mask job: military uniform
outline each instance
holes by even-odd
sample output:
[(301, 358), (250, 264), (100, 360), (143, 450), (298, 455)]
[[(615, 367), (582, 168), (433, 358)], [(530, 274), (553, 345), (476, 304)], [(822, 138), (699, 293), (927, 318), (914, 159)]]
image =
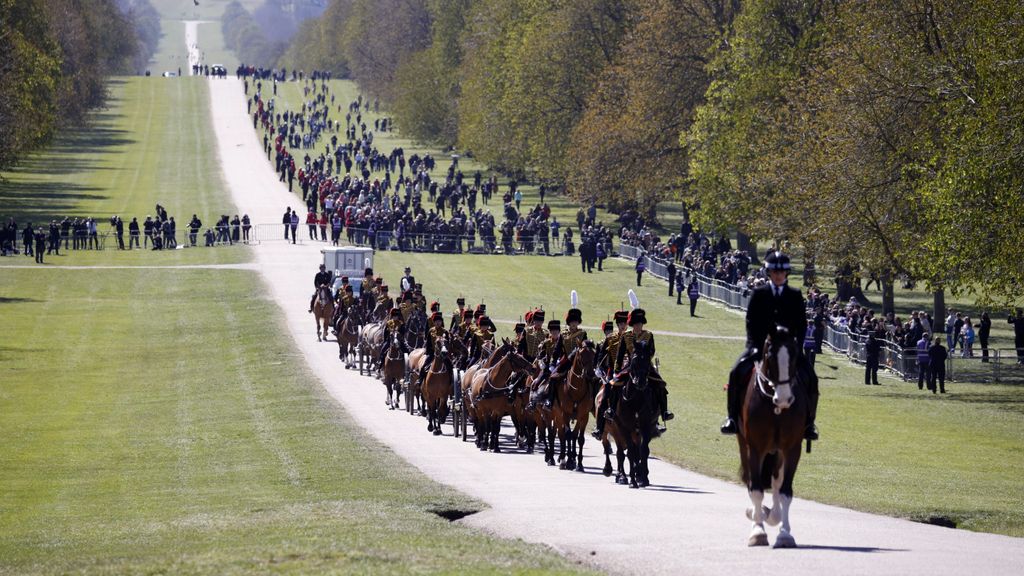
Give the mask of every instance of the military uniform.
[(377, 360), (379, 365), (382, 365), (390, 347), (393, 335), (397, 334), (399, 344), (403, 353), (407, 354), (411, 352), (406, 342), (405, 333), (406, 326), (397, 308), (392, 308), (388, 318), (385, 322), (383, 344)]
[[(644, 346), (653, 362), (656, 352), (654, 334), (641, 327), (640, 331), (629, 330), (622, 335), (616, 355), (615, 370), (615, 378), (620, 381), (624, 378), (628, 378), (629, 367), (628, 362), (633, 356), (637, 346)], [(675, 415), (668, 411), (667, 402), (667, 384), (657, 371), (652, 364), (648, 371), (647, 382), (654, 387), (662, 419), (666, 421), (673, 419)], [(629, 315), (627, 323), (631, 326), (646, 324), (645, 311), (636, 307)]]
[(623, 338), (627, 332), (625, 328), (628, 317), (628, 313), (624, 310), (619, 310), (614, 315), (616, 331), (608, 335), (599, 347), (595, 360), (595, 365), (599, 368), (603, 367), (605, 386), (601, 404), (597, 407), (594, 436), (600, 440), (606, 418), (614, 412), (609, 408), (617, 404), (622, 382), (614, 377), (621, 368), (618, 351), (621, 347)]

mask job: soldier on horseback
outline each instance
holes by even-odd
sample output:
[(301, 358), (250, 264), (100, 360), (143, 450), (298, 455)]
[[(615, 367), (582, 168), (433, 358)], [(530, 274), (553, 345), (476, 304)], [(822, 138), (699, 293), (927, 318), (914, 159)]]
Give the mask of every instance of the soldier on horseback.
[(618, 364), (618, 350), (627, 331), (628, 314), (624, 309), (614, 312), (615, 331), (607, 336), (598, 349), (595, 364), (598, 369), (606, 375), (604, 379), (606, 384), (602, 401), (596, 412), (596, 422), (595, 429), (592, 434), (596, 439), (601, 439), (606, 419), (614, 416), (613, 406), (617, 404), (619, 393), (624, 382), (614, 377), (621, 368)]
[(347, 277), (342, 277), (343, 284), (339, 289), (339, 295), (337, 298), (337, 304), (332, 324), (336, 326), (347, 318), (352, 306), (356, 305), (357, 301), (353, 294), (353, 287), (347, 283)]
[(415, 308), (413, 290), (406, 290), (401, 293), (401, 303), (399, 307), (404, 321), (407, 321)]
[(545, 312), (541, 309), (528, 311), (525, 318), (528, 325), (523, 336), (520, 340), (518, 349), (519, 353), (532, 363), (537, 360), (542, 351), (542, 345), (547, 336), (543, 326), (545, 318)]
[(456, 301), (458, 309), (452, 314), (449, 326), (449, 331), (454, 332), (463, 321), (463, 314), (465, 310), (465, 298), (460, 296)]
[(318, 273), (315, 275), (314, 282), (315, 290), (311, 298), (308, 312), (312, 314), (314, 304), (317, 297), (317, 291), (321, 286), (326, 285), (330, 286), (333, 282), (333, 273), (326, 270), (326, 265), (320, 264)]
[[(427, 371), (432, 364), (436, 352), (435, 347), (437, 340), (446, 340), (449, 336), (448, 332), (444, 327), (444, 319), (440, 310), (435, 310), (430, 317), (430, 328), (427, 330), (426, 337), (424, 360), (419, 372), (419, 382), (423, 382)], [(449, 358), (445, 358), (445, 365), (451, 375), (455, 376), (452, 364)]]
[(474, 362), (478, 362), (484, 359), (485, 349), (493, 340), (496, 329), (495, 325), (486, 314), (482, 314), (477, 318), (475, 330), (472, 334), (473, 339), (470, 351), (470, 356), (475, 359)]
[[(631, 329), (623, 334), (616, 353), (617, 358), (615, 364), (618, 370), (615, 374), (615, 379), (623, 381), (630, 377), (628, 361), (633, 357), (636, 346), (645, 346), (648, 358), (654, 358), (655, 352), (654, 334), (644, 329), (646, 318), (645, 311), (641, 308), (634, 308), (627, 317), (627, 323)], [(647, 380), (649, 384), (654, 386), (654, 390), (660, 411), (662, 421), (666, 422), (674, 418), (674, 414), (668, 410), (667, 401), (667, 384), (652, 365), (649, 371)], [(614, 417), (614, 404), (609, 403), (609, 412), (604, 416), (609, 419)], [(659, 431), (664, 432), (664, 426), (659, 426)]]
[(377, 306), (389, 311), (394, 308), (394, 301), (388, 294), (388, 285), (384, 284), (380, 284), (378, 289), (377, 300)]
[(390, 308), (389, 317), (385, 323), (385, 327), (383, 337), (383, 344), (376, 360), (376, 367), (380, 369), (391, 345), (394, 335), (397, 335), (398, 344), (404, 354), (409, 354), (411, 351), (406, 343), (405, 334), (405, 324), (402, 318), (401, 311), (397, 308)]
[[(727, 391), (727, 402), (728, 416), (720, 428), (722, 434), (736, 434), (738, 430), (738, 418), (754, 364), (763, 357), (761, 348), (776, 326), (784, 326), (800, 343), (804, 342), (806, 331), (806, 315), (804, 299), (800, 291), (787, 285), (787, 279), (791, 268), (789, 256), (779, 251), (774, 251), (766, 257), (766, 266), (771, 282), (754, 290), (751, 295), (746, 316), (746, 327), (747, 337), (745, 349), (730, 373)], [(804, 354), (798, 352), (797, 369), (807, 387), (810, 403), (807, 423), (804, 433), (804, 439), (818, 440), (818, 433), (814, 423), (819, 392), (817, 377), (812, 366)], [(797, 346), (798, 350), (802, 351), (802, 346)]]

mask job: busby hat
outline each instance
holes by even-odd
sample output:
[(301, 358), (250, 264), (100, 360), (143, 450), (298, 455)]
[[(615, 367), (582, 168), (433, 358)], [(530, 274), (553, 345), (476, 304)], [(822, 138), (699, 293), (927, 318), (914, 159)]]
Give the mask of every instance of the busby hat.
[(457, 305), (465, 305), (465, 298), (460, 296), (461, 297), (458, 297), (456, 301)]
[(525, 313), (524, 317), (525, 323), (531, 323), (533, 318), (534, 310), (530, 310)]
[(388, 285), (384, 284), (380, 284), (379, 287), (380, 291), (385, 293), (388, 292)]
[(768, 270), (782, 270), (789, 271), (791, 268), (790, 260), (789, 256), (780, 251), (773, 251), (767, 255), (765, 262), (765, 268)]
[(482, 310), (477, 309), (477, 310), (473, 312), (473, 317), (476, 319), (486, 315), (486, 312)]
[(636, 324), (647, 324), (645, 312), (642, 308), (634, 308), (629, 314), (628, 318), (628, 322), (629, 326), (633, 326)]
[(521, 333), (525, 331), (526, 324), (523, 322), (517, 322), (514, 327), (514, 332), (517, 333)]
[(379, 285), (383, 285), (383, 279), (382, 277), (378, 277), (374, 279), (375, 284)]
[(572, 308), (568, 310), (565, 319), (566, 324), (573, 322), (582, 323), (582, 312), (577, 308)]
[(545, 319), (545, 312), (542, 308), (534, 311), (532, 317), (532, 321), (537, 322), (543, 322)]
[(478, 304), (475, 310), (477, 312), (486, 312), (486, 304), (482, 303), (481, 303), (479, 304)]
[(412, 301), (413, 299), (413, 293), (410, 291), (405, 291), (403, 295), (402, 296), (403, 301)]
[(440, 310), (440, 306), (439, 302), (435, 301), (430, 304), (430, 311), (433, 312), (439, 312)]
[(493, 331), (497, 330), (495, 326), (488, 316), (484, 315), (477, 318), (477, 326), (481, 328), (488, 328)]
[(549, 321), (547, 325), (549, 331), (550, 330), (560, 330), (560, 321), (556, 319), (554, 319)]
[(389, 315), (392, 317), (401, 317), (401, 311), (398, 307), (394, 307), (390, 309)]
[(628, 318), (628, 312), (625, 310), (619, 310), (614, 313), (613, 318), (616, 323), (623, 323), (627, 322)]
[(349, 282), (349, 277), (347, 276), (342, 276), (341, 279), (342, 284), (348, 284)]
[(473, 311), (467, 309), (465, 310), (464, 310), (462, 314), (462, 318), (463, 320), (467, 320), (472, 319), (474, 315)]
[(364, 273), (364, 277), (374, 276), (373, 275), (373, 269), (370, 267), (366, 267)]
[(353, 286), (349, 284), (345, 284), (344, 286), (344, 290), (347, 292), (353, 292)]
[(436, 311), (431, 314), (430, 319), (431, 322), (443, 321), (443, 316), (440, 311)]
[(614, 326), (612, 321), (606, 321), (602, 322), (601, 328), (603, 332), (608, 332), (613, 330)]

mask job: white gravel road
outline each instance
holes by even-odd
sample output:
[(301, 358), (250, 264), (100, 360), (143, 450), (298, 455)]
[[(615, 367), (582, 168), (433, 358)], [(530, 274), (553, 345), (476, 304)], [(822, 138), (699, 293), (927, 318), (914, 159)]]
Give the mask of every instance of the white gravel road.
[[(637, 491), (616, 485), (596, 472), (603, 462), (597, 443), (591, 440), (585, 449), (587, 473), (564, 472), (545, 466), (540, 455), (482, 453), (451, 436), (451, 427), (446, 425), (443, 438), (427, 434), (425, 420), (385, 410), (383, 386), (377, 381), (345, 370), (338, 361), (336, 344), (316, 342), (313, 318), (306, 311), (312, 291), (312, 277), (321, 261), (318, 244), (296, 245), (268, 241), (255, 248), (257, 267), (280, 310), (286, 329), (323, 386), (370, 433), (429, 476), (486, 502), (491, 508), (460, 521), (500, 535), (549, 545), (565, 554), (609, 572), (635, 574), (783, 574), (790, 575), (861, 574), (876, 576), (887, 574), (1020, 574), (1024, 569), (1024, 540), (943, 528), (843, 509), (799, 499), (799, 476), (791, 515), (793, 534), (801, 548), (793, 550), (753, 549), (745, 547), (750, 526), (743, 513), (750, 501), (741, 486), (708, 478), (656, 460), (651, 465), (652, 488)], [(232, 79), (209, 80), (212, 115), (224, 177), (238, 207), (258, 222), (279, 222), (285, 207), (302, 203), (278, 183), (253, 130), (240, 80)], [(815, 448), (828, 451), (827, 438)]]

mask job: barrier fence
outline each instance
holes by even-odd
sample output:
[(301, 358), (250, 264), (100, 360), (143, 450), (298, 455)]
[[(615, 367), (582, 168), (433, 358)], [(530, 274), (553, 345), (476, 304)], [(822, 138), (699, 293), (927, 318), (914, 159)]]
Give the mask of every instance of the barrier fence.
[[(1020, 361), (1017, 349), (989, 349), (986, 357), (977, 349), (973, 356), (963, 357), (960, 350), (950, 353), (946, 363), (946, 379), (954, 381), (1016, 383), (1024, 384), (1024, 365)], [(749, 302), (749, 290), (681, 268), (687, 283), (696, 277), (701, 296), (734, 309), (746, 310)], [(849, 332), (846, 327), (826, 324), (822, 340), (823, 345), (854, 362), (862, 364), (866, 363), (867, 336)], [(879, 363), (880, 369), (889, 370), (906, 381), (917, 381), (919, 374), (916, 348), (904, 349), (892, 341), (886, 340), (880, 350)], [(667, 281), (667, 261), (649, 256), (642, 247), (622, 244), (618, 248), (619, 256), (634, 261), (643, 257), (646, 272)]]

